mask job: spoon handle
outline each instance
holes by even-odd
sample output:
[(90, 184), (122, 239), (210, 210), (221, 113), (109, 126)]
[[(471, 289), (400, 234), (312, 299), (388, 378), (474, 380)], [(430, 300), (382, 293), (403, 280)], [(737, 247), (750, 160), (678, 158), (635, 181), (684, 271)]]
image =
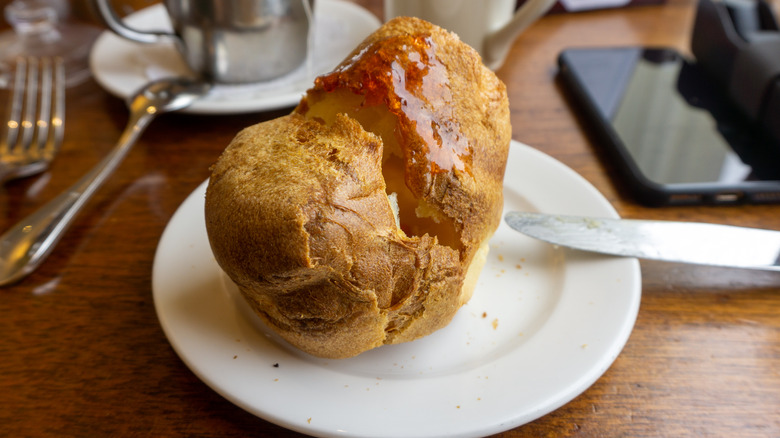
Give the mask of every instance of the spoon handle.
[(0, 286), (8, 285), (21, 279), (36, 269), (47, 257), (73, 222), (79, 212), (96, 191), (114, 171), (126, 156), (136, 141), (156, 115), (153, 111), (131, 111), (131, 117), (117, 144), (111, 152), (92, 169), (71, 187), (13, 226), (0, 237)]

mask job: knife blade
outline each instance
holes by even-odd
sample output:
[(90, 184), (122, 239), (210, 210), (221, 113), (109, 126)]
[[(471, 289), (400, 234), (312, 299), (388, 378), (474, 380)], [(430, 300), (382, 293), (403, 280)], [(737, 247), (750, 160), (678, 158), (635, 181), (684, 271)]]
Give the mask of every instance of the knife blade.
[(557, 245), (591, 252), (673, 262), (753, 269), (780, 271), (780, 231), (704, 223), (600, 218), (570, 216), (524, 212), (508, 212), (504, 219), (511, 228), (531, 237)]

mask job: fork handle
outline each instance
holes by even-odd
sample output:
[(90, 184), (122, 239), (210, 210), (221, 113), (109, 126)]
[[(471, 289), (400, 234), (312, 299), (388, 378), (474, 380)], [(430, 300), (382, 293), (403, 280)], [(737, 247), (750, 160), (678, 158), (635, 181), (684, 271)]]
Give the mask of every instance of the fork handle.
[(115, 148), (100, 162), (70, 188), (15, 225), (0, 237), (0, 286), (11, 284), (21, 279), (36, 269), (51, 252), (72, 223), (82, 208), (96, 191), (114, 171), (126, 156), (138, 138), (155, 117), (153, 112), (138, 113), (131, 110), (131, 117)]

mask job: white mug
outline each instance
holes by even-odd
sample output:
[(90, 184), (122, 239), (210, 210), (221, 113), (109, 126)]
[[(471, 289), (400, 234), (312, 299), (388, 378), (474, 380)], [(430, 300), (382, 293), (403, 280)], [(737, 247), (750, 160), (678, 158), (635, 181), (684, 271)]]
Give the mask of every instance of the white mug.
[(384, 0), (386, 20), (400, 16), (411, 16), (423, 19), (455, 33), (465, 42), (478, 51), (489, 68), (496, 70), (502, 65), (515, 38), (532, 23), (547, 12), (555, 4), (556, 0), (528, 0), (515, 12), (516, 0)]

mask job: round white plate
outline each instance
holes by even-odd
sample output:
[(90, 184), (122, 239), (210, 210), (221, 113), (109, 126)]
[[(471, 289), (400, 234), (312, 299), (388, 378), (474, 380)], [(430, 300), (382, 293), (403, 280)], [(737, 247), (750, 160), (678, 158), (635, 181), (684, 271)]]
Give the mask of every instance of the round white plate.
[[(296, 105), (305, 91), (312, 86), (314, 77), (331, 70), (340, 62), (366, 37), (380, 26), (379, 20), (367, 10), (355, 4), (336, 0), (316, 0), (314, 9), (315, 23), (310, 61), (288, 75), (266, 82), (247, 85), (218, 85), (207, 96), (181, 112), (200, 114), (235, 114), (277, 109)], [(165, 76), (193, 76), (172, 43), (158, 44), (140, 44), (122, 38), (107, 30), (96, 41), (90, 54), (90, 65), (96, 81), (109, 92), (121, 98), (126, 98), (148, 82)], [(157, 4), (134, 13), (124, 18), (127, 25), (140, 30), (171, 30), (171, 25), (163, 5)]]
[[(311, 435), (367, 437), (434, 437), (485, 436), (522, 425), (562, 406), (594, 383), (616, 358), (630, 335), (638, 311), (641, 289), (639, 265), (636, 259), (607, 257), (560, 249), (518, 234), (502, 223), (492, 240), (490, 254), (473, 297), (444, 329), (412, 343), (382, 347), (345, 360), (324, 360), (301, 353), (271, 334), (240, 299), (235, 299), (235, 286), (224, 277), (210, 250), (203, 217), (205, 182), (180, 206), (161, 237), (153, 268), (153, 295), (161, 325), (176, 352), (197, 376), (234, 404), (273, 423)], [(512, 142), (505, 182), (505, 211), (520, 210), (617, 218), (617, 213), (592, 185), (563, 164), (532, 148)]]

